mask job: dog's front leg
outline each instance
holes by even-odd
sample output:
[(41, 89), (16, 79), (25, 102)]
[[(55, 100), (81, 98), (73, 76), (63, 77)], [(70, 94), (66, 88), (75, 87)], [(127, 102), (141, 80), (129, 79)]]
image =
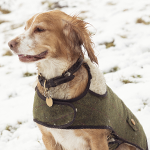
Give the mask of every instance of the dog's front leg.
[[(91, 138), (90, 144), (91, 150), (109, 150), (108, 143), (106, 137), (105, 136), (103, 137), (96, 137), (92, 139)], [(99, 140), (99, 138), (100, 138), (100, 139)]]
[(92, 150), (109, 150), (107, 138), (109, 133), (110, 133), (110, 131), (105, 129), (95, 129), (89, 130), (91, 129), (86, 129), (85, 132), (89, 133), (87, 134), (88, 136), (87, 138), (89, 142), (90, 148)]
[(47, 135), (43, 135), (42, 138), (45, 146), (47, 150), (63, 150), (61, 146), (60, 144), (59, 146), (59, 144), (55, 142), (54, 137), (52, 135), (48, 135), (47, 137)]
[(41, 125), (37, 124), (37, 125), (39, 128), (42, 134), (42, 139), (47, 150), (63, 150), (60, 144), (56, 143), (56, 142), (52, 134), (48, 131), (47, 131), (46, 127), (45, 127)]

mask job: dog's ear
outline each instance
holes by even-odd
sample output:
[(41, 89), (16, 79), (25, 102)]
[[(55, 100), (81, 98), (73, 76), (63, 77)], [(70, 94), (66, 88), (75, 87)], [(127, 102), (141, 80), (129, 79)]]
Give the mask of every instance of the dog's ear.
[[(91, 40), (90, 33), (87, 29), (87, 24), (89, 24), (85, 22), (81, 20), (80, 20), (75, 16), (73, 16), (71, 20), (72, 21), (67, 21), (63, 20), (64, 27), (63, 28), (63, 33), (65, 34), (66, 38), (67, 41), (71, 48), (76, 48), (74, 47), (80, 46), (81, 48), (82, 44), (86, 50), (91, 61), (97, 63), (98, 65), (98, 61), (97, 58), (94, 53), (94, 51), (92, 47), (93, 44)], [(83, 52), (82, 53), (83, 55)]]

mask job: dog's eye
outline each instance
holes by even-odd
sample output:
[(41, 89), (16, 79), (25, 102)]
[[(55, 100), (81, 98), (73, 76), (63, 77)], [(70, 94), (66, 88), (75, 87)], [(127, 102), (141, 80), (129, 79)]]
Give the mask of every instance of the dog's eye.
[(36, 28), (34, 32), (41, 32), (45, 31), (45, 29), (39, 28), (40, 27)]

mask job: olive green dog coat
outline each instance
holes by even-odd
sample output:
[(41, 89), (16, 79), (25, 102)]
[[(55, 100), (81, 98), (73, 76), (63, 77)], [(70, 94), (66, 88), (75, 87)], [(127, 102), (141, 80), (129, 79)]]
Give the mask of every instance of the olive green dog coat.
[(53, 99), (53, 103), (54, 103), (52, 107), (48, 107), (46, 104), (45, 97), (41, 95), (37, 88), (36, 89), (33, 108), (33, 113), (34, 121), (39, 124), (52, 128), (67, 129), (108, 129), (112, 131), (112, 136), (114, 140), (108, 144), (112, 146), (114, 145), (116, 149), (116, 143), (121, 144), (124, 142), (135, 146), (141, 150), (148, 150), (146, 137), (142, 127), (137, 119), (133, 114), (126, 106), (120, 98), (107, 86), (107, 91), (105, 95), (100, 95), (94, 92), (89, 89), (90, 83), (90, 76), (89, 78), (88, 84), (85, 91), (78, 97), (68, 100)]

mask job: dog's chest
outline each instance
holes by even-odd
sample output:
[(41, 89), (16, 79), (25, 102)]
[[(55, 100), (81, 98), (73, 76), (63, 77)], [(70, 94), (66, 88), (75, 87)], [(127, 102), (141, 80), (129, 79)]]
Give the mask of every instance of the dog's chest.
[(50, 131), (54, 138), (56, 142), (62, 145), (65, 150), (80, 150), (78, 149), (86, 150), (90, 150), (89, 146), (88, 146), (86, 141), (80, 136), (80, 137), (76, 135), (74, 130), (57, 129), (48, 128), (46, 129), (49, 131)]

